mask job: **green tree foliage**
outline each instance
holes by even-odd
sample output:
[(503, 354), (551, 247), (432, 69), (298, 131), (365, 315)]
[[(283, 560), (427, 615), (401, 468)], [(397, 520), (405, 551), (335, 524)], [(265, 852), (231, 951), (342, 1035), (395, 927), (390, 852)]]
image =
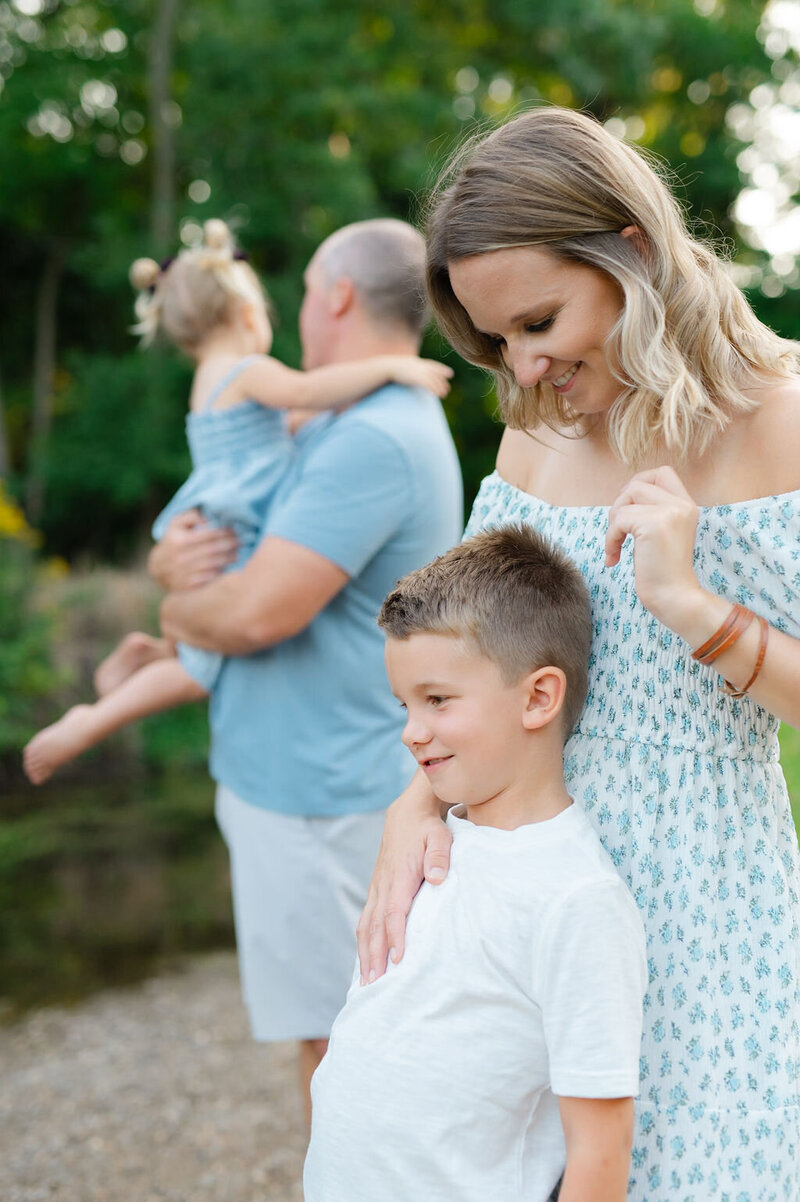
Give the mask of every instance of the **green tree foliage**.
[[(725, 113), (771, 75), (772, 63), (755, 37), (761, 11), (751, 1), (627, 0), (455, 0), (388, 0), (378, 8), (356, 0), (206, 0), (177, 8), (169, 98), (157, 114), (172, 135), (177, 221), (187, 239), (206, 216), (221, 215), (231, 221), (267, 282), (280, 316), (274, 352), (291, 364), (300, 361), (295, 323), (304, 266), (320, 239), (347, 221), (385, 213), (415, 219), (421, 198), (449, 150), (467, 131), (502, 120), (521, 106), (544, 102), (584, 107), (673, 166), (686, 207), (713, 234), (734, 239), (729, 210), (740, 185), (735, 143)], [(42, 525), (50, 548), (68, 554), (126, 555), (188, 468), (182, 430), (188, 370), (174, 361), (145, 359), (133, 347), (127, 267), (136, 254), (152, 253), (153, 198), (152, 37), (166, 0), (101, 3), (96, 0), (17, 0), (0, 3), (0, 176), (0, 251), (7, 266), (0, 311), (4, 332), (0, 363), (15, 488), (20, 496), (35, 459), (33, 373), (39, 287), (49, 256), (60, 255), (53, 417), (42, 453), (45, 505)], [(459, 364), (448, 410), (465, 467), (468, 499), (492, 462), (499, 435), (488, 381), (481, 374)], [(797, 307), (793, 294), (772, 303), (771, 318), (780, 331), (791, 334)], [(428, 353), (450, 354), (432, 334)]]

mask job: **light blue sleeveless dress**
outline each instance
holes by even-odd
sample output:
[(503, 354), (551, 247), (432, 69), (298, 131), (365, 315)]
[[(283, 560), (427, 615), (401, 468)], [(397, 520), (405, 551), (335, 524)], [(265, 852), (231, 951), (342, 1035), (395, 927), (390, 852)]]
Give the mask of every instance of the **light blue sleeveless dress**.
[[(519, 521), (535, 527), (576, 560), (589, 586), (594, 622), (589, 699), (564, 753), (568, 787), (587, 812), (643, 913), (650, 968), (630, 1196), (640, 1202), (799, 1202), (800, 1184), (800, 860), (785, 783), (778, 761), (778, 720), (746, 697), (738, 701), (722, 693), (717, 673), (692, 661), (688, 646), (644, 610), (635, 593), (631, 539), (616, 569), (603, 566), (608, 507), (554, 507), (513, 487), (494, 472), (481, 485), (466, 533)], [(780, 630), (800, 637), (800, 491), (701, 510), (695, 550), (695, 570), (704, 587), (751, 608)]]
[[(213, 526), (232, 528), (240, 542), (237, 557), (228, 569), (240, 568), (253, 552), (261, 536), (267, 512), (278, 486), (293, 459), (293, 441), (287, 429), (283, 412), (249, 400), (218, 410), (212, 408), (222, 392), (256, 357), (251, 356), (238, 362), (216, 385), (200, 410), (187, 414), (186, 429), (193, 466), (190, 476), (155, 520), (152, 530), (153, 539), (160, 541), (173, 517), (192, 508), (198, 508)], [(209, 693), (219, 674), (224, 658), (220, 654), (178, 643), (178, 655), (184, 669)]]

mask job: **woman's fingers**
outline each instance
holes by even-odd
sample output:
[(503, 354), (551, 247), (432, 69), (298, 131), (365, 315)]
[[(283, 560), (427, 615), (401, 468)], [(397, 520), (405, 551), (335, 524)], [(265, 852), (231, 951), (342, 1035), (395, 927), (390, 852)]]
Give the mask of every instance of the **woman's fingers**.
[(424, 876), (427, 881), (436, 885), (441, 884), (449, 872), (452, 837), (447, 827), (443, 823), (439, 823), (431, 829), (427, 839), (424, 860)]
[(675, 496), (691, 501), (691, 497), (680, 478), (673, 468), (666, 464), (656, 468), (643, 471), (634, 475), (629, 483), (636, 481), (652, 484)]
[[(389, 957), (396, 964), (404, 955), (406, 920), (413, 900), (424, 878), (437, 885), (446, 877), (449, 867), (452, 836), (438, 816), (414, 823), (405, 831), (397, 828), (388, 819), (383, 842), (371, 883), (366, 906), (358, 925), (357, 934), (361, 984), (368, 984), (384, 974)], [(412, 854), (402, 854), (404, 848)]]
[(648, 525), (653, 529), (685, 521), (696, 524), (697, 508), (672, 468), (660, 468), (637, 474), (627, 483), (611, 507), (605, 543), (605, 561), (607, 566), (614, 566), (619, 560), (622, 547), (628, 534), (634, 535)]
[(615, 566), (619, 561), (622, 547), (629, 533), (631, 533), (637, 507), (633, 505), (623, 505), (611, 511), (605, 541), (605, 560), (606, 566)]

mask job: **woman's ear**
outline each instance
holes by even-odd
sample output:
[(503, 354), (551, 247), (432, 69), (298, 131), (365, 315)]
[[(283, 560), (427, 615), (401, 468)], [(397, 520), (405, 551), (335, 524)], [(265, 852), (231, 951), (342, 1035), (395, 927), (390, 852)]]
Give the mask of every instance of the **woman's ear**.
[(649, 245), (648, 240), (641, 228), (633, 224), (629, 224), (620, 231), (622, 237), (626, 239), (630, 239), (633, 245), (643, 259), (647, 259), (649, 251)]
[(525, 681), (525, 706), (522, 717), (524, 728), (528, 730), (540, 729), (552, 722), (561, 712), (566, 692), (566, 676), (562, 669), (552, 666), (546, 666), (530, 674)]

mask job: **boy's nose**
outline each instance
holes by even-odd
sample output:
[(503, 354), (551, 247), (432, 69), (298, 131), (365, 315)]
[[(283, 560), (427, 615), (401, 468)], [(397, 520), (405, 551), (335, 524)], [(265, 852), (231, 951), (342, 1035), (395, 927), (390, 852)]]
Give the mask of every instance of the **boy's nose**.
[(426, 726), (419, 718), (409, 716), (402, 734), (402, 740), (405, 746), (411, 750), (415, 745), (419, 745), (430, 741), (431, 736)]

